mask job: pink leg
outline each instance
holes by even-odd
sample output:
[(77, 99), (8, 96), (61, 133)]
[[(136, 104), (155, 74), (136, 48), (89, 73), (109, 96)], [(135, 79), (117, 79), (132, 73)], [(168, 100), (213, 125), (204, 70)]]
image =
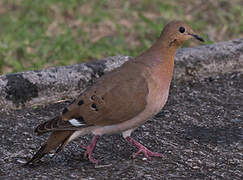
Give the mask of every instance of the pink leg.
[(99, 135), (95, 135), (92, 139), (90, 145), (87, 146), (81, 145), (82, 148), (86, 149), (85, 153), (84, 154), (84, 158), (88, 157), (89, 161), (93, 163), (98, 164), (99, 161), (94, 158), (93, 158), (92, 154), (94, 149), (95, 149), (96, 144), (100, 136)]
[(159, 153), (150, 151), (150, 150), (135, 140), (133, 139), (129, 136), (128, 135), (125, 139), (133, 145), (138, 148), (138, 150), (134, 155), (133, 153), (133, 158), (136, 158), (137, 155), (141, 153), (143, 153), (146, 158), (151, 159), (151, 156), (159, 157), (163, 157), (163, 155)]

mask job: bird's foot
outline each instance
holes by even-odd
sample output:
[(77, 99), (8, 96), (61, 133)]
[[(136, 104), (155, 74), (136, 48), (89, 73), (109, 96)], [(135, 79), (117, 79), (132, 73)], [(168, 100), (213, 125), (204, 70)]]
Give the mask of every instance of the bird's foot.
[(146, 158), (151, 159), (151, 157), (154, 157), (152, 156), (157, 157), (162, 157), (164, 156), (160, 153), (150, 151), (150, 150), (143, 146), (141, 146), (138, 151), (134, 154), (133, 153), (133, 158), (136, 158), (137, 155), (141, 153), (143, 153)]
[(98, 164), (99, 161), (94, 158), (93, 155), (92, 155), (96, 145), (97, 141), (99, 138), (99, 136), (97, 135), (93, 137), (91, 141), (90, 145), (87, 146), (81, 145), (82, 148), (86, 149), (85, 153), (84, 154), (84, 158), (88, 157), (89, 161), (95, 164)]
[(126, 140), (139, 149), (134, 155), (133, 153), (133, 158), (136, 158), (137, 155), (141, 153), (143, 153), (146, 158), (151, 159), (151, 157), (163, 157), (163, 155), (159, 153), (150, 151), (149, 149), (144, 146), (140, 143), (133, 139), (129, 136), (125, 138), (127, 139)]

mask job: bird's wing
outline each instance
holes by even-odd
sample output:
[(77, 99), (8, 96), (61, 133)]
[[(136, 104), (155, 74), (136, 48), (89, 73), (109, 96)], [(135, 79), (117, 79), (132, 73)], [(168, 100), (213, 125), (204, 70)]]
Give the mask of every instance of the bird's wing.
[[(75, 128), (79, 128), (86, 127), (92, 125), (111, 125), (120, 123), (130, 119), (134, 117), (145, 109), (146, 103), (146, 99), (149, 91), (148, 89), (148, 85), (145, 78), (145, 74), (144, 67), (137, 64), (133, 62), (127, 62), (121, 67), (101, 77), (94, 85), (90, 87), (85, 91), (75, 100), (68, 106), (63, 110), (61, 118), (59, 118), (63, 121), (60, 122), (56, 120), (50, 120), (45, 126), (48, 127), (48, 131), (57, 130), (72, 130)], [(38, 134), (38, 127), (42, 133), (45, 132), (45, 128), (42, 123), (42, 125), (37, 127), (36, 131)]]

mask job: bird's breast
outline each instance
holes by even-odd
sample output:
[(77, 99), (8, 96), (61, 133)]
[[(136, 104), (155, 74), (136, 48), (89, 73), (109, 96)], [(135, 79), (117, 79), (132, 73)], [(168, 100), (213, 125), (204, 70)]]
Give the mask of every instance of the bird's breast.
[(167, 79), (159, 77), (158, 78), (154, 77), (154, 78), (149, 80), (148, 85), (149, 83), (149, 93), (147, 99), (147, 103), (149, 106), (151, 110), (150, 110), (152, 115), (154, 115), (158, 113), (164, 106), (168, 98), (170, 83), (170, 79)]

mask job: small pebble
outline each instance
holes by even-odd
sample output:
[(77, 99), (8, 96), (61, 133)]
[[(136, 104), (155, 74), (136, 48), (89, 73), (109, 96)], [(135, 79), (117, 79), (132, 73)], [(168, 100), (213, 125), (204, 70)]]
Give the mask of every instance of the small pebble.
[(55, 154), (56, 153), (50, 153), (47, 155), (51, 158), (53, 158)]
[(231, 122), (236, 123), (238, 123), (242, 121), (241, 119), (237, 118), (233, 119), (232, 118)]
[(23, 164), (25, 164), (27, 161), (23, 159), (18, 159), (17, 162)]
[(112, 166), (112, 164), (108, 164), (104, 165), (95, 165), (95, 168), (103, 168)]

